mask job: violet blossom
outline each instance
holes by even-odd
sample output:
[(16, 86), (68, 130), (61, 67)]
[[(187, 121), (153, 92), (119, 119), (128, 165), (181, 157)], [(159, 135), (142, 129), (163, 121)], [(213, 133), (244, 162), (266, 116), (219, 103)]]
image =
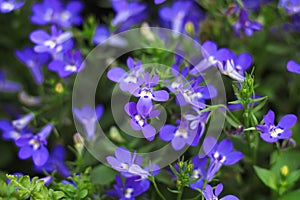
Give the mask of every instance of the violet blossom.
[(0, 70), (0, 91), (3, 92), (17, 92), (21, 90), (22, 86), (18, 83), (11, 81), (7, 80), (5, 75), (3, 71)]
[(221, 183), (219, 183), (213, 191), (213, 187), (212, 189), (211, 185), (206, 185), (206, 186), (205, 190), (202, 191), (203, 197), (204, 195), (205, 200), (219, 200), (217, 199), (224, 200), (237, 200), (239, 199), (235, 196), (231, 195), (227, 195), (221, 198), (218, 197), (222, 191), (223, 189), (223, 184)]
[(14, 10), (17, 10), (23, 6), (25, 2), (24, 1), (8, 0), (0, 0), (0, 12), (3, 13), (8, 13)]

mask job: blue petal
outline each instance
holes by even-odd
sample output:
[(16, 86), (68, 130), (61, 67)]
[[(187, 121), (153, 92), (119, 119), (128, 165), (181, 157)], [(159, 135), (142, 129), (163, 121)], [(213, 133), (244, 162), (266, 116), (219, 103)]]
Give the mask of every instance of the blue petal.
[(288, 71), (293, 73), (300, 74), (300, 65), (295, 62), (294, 60), (290, 60), (287, 65), (287, 69)]

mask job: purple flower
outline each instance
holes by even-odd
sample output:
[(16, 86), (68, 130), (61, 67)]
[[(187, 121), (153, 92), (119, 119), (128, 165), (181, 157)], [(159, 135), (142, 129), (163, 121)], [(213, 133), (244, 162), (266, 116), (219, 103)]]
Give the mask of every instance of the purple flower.
[(70, 176), (70, 172), (69, 170), (64, 163), (65, 151), (65, 149), (63, 145), (57, 145), (53, 147), (50, 155), (48, 160), (47, 161), (43, 166), (39, 166), (35, 168), (36, 171), (41, 172), (44, 170), (49, 173), (51, 173), (54, 171), (56, 171), (62, 175), (66, 177)]
[(127, 65), (130, 71), (128, 72), (127, 73), (124, 69), (117, 67), (113, 68), (108, 71), (107, 76), (110, 80), (116, 82), (120, 84), (120, 89), (125, 92), (133, 92), (134, 89), (136, 89), (136, 85), (141, 85), (143, 82), (142, 77), (141, 79), (140, 74), (143, 70), (143, 67), (141, 61), (137, 61), (135, 64), (134, 60), (130, 57), (128, 57), (127, 61)]
[(239, 21), (234, 24), (233, 26), (235, 34), (239, 37), (241, 37), (241, 33), (239, 33), (243, 30), (246, 36), (252, 36), (255, 31), (258, 31), (262, 29), (263, 27), (259, 22), (253, 21), (252, 21), (249, 19), (247, 11), (241, 8), (239, 16)]
[(0, 12), (5, 13), (12, 12), (10, 11), (16, 10), (23, 6), (24, 5), (24, 1), (18, 1), (20, 2), (13, 0), (0, 0)]
[(152, 100), (156, 101), (161, 102), (167, 101), (169, 99), (169, 95), (167, 91), (163, 90), (159, 90), (155, 91), (153, 89), (158, 83), (159, 79), (159, 75), (155, 75), (151, 78), (149, 73), (145, 73), (144, 76), (144, 80), (142, 84), (138, 84), (134, 86), (136, 87), (132, 89), (133, 93), (134, 96), (139, 97), (139, 99), (137, 103), (137, 109), (139, 113), (150, 113), (151, 110), (153, 106), (152, 104)]
[(290, 60), (287, 65), (287, 69), (288, 71), (293, 73), (300, 74), (300, 65), (293, 60)]
[(192, 107), (192, 109), (196, 112), (195, 116), (194, 114), (184, 114), (184, 116), (183, 117), (190, 122), (189, 128), (192, 130), (195, 130), (199, 128), (199, 124), (200, 126), (200, 128), (203, 129), (200, 133), (201, 136), (204, 131), (204, 128), (208, 117), (210, 113), (211, 112), (200, 112), (202, 111), (195, 107)]
[(173, 36), (177, 36), (179, 32), (180, 33), (186, 33), (190, 34), (194, 31), (194, 34), (199, 32), (199, 25), (201, 20), (205, 18), (203, 13), (195, 2), (191, 1), (177, 1), (173, 3), (172, 7), (164, 7), (159, 10), (159, 14), (161, 19), (166, 23), (167, 27), (169, 27), (175, 32)]
[(278, 7), (283, 7), (287, 13), (287, 14), (292, 15), (296, 14), (300, 12), (300, 1), (298, 0), (280, 0), (278, 4)]
[(51, 53), (54, 57), (61, 53), (66, 51), (72, 48), (73, 44), (72, 39), (71, 41), (72, 35), (72, 33), (67, 31), (63, 33), (62, 30), (57, 29), (57, 27), (52, 25), (51, 30), (51, 35), (50, 35), (46, 32), (43, 30), (39, 30), (33, 31), (30, 35), (30, 40), (37, 45), (34, 47), (34, 51), (38, 53), (42, 53), (46, 52)]
[[(93, 43), (96, 45), (103, 43), (105, 40), (109, 38), (112, 34), (106, 25), (98, 25), (96, 29), (93, 38)], [(120, 47), (124, 47), (127, 43), (127, 41), (123, 38), (122, 38), (117, 35), (113, 35), (113, 37), (110, 38), (107, 43), (112, 46)]]
[(150, 113), (146, 113), (138, 111), (137, 106), (138, 105), (134, 102), (130, 102), (125, 105), (125, 110), (127, 114), (131, 117), (130, 124), (133, 129), (139, 131), (141, 130), (144, 136), (148, 141), (152, 141), (155, 137), (156, 131), (154, 127), (151, 125), (147, 123), (148, 119), (157, 117), (160, 113), (160, 111), (158, 110), (152, 110), (152, 107)]
[[(204, 195), (205, 200), (216, 200), (220, 198), (218, 198), (218, 197), (222, 191), (223, 190), (223, 186), (220, 182), (213, 191), (212, 186), (208, 185), (206, 186), (205, 190), (202, 191), (203, 197)], [(227, 195), (221, 198), (220, 199), (220, 200), (237, 200), (239, 199), (235, 196), (231, 195)]]
[(82, 109), (74, 108), (73, 109), (73, 113), (77, 120), (81, 122), (84, 127), (86, 132), (86, 136), (87, 140), (91, 140), (95, 139), (96, 123), (101, 117), (103, 113), (104, 109), (102, 105), (100, 105), (96, 106), (95, 112), (89, 105), (86, 105), (81, 108)]
[(208, 159), (209, 158), (205, 157), (201, 158), (197, 155), (192, 158), (192, 163), (194, 167), (191, 178), (194, 180), (198, 179), (197, 181), (191, 184), (190, 185), (191, 188), (196, 190), (197, 189), (202, 189), (206, 175), (206, 167)]
[(23, 134), (27, 132), (26, 130), (26, 126), (33, 120), (34, 116), (33, 112), (28, 114), (16, 120), (14, 120), (11, 122), (7, 120), (0, 120), (0, 129), (1, 129), (3, 133), (2, 137), (7, 140), (14, 140), (14, 141), (20, 138)]
[(123, 200), (134, 200), (135, 198), (148, 190), (150, 186), (150, 181), (148, 180), (139, 180), (139, 177), (134, 177), (126, 178), (125, 183), (123, 183), (121, 177), (118, 175), (115, 176), (116, 182), (117, 184), (114, 185), (114, 189), (112, 190), (107, 191), (106, 194), (113, 197), (116, 197)]
[(50, 71), (54, 71), (57, 72), (60, 77), (64, 78), (74, 73), (78, 73), (79, 71), (83, 69), (84, 65), (81, 53), (80, 54), (80, 50), (76, 50), (73, 54), (72, 51), (73, 50), (70, 50), (63, 54), (63, 59), (61, 60), (53, 60), (50, 64), (49, 62), (48, 68)]
[(169, 142), (171, 141), (171, 144), (174, 150), (178, 151), (182, 149), (187, 143), (187, 145), (196, 146), (198, 145), (200, 139), (200, 135), (198, 134), (197, 130), (193, 130), (189, 129), (188, 121), (182, 121), (178, 120), (177, 123), (178, 125), (176, 126), (169, 124), (163, 126), (160, 130), (159, 134), (160, 138), (164, 141)]
[[(242, 104), (240, 103), (236, 103), (238, 104), (229, 104), (228, 103), (227, 108), (231, 111), (243, 110), (244, 108)], [(251, 98), (254, 100), (258, 99), (262, 97), (261, 95), (253, 95), (255, 94), (251, 95)], [(248, 108), (252, 107), (258, 104), (260, 102), (253, 102), (255, 103), (250, 103), (248, 104)]]
[(137, 156), (135, 150), (132, 156), (131, 152), (124, 148), (120, 147), (118, 147), (115, 151), (115, 157), (109, 156), (106, 159), (109, 164), (117, 171), (121, 172), (122, 175), (126, 177), (140, 176), (142, 178), (140, 179), (145, 179), (149, 176), (151, 175), (148, 170), (144, 169), (141, 167), (142, 163), (142, 158), (141, 156)]
[(80, 25), (82, 22), (82, 18), (80, 15), (81, 10), (83, 9), (83, 5), (82, 3), (78, 1), (74, 1), (68, 2), (66, 6), (64, 7), (60, 1), (56, 0), (43, 0), (45, 1), (41, 3), (37, 3), (32, 6), (32, 10), (33, 14), (31, 17), (31, 21), (35, 24), (41, 25), (45, 25), (51, 23), (66, 28), (70, 28), (72, 24), (73, 25)]
[(219, 62), (216, 58), (218, 48), (216, 44), (212, 41), (207, 41), (203, 43), (201, 47), (201, 53), (203, 57), (203, 58), (190, 72), (190, 74), (197, 74), (213, 66), (217, 66), (219, 63)]
[(204, 141), (203, 146), (204, 151), (211, 159), (209, 167), (207, 171), (207, 177), (208, 181), (212, 180), (215, 174), (221, 167), (223, 165), (227, 166), (235, 164), (243, 158), (243, 154), (241, 152), (237, 151), (231, 151), (233, 150), (233, 146), (232, 142), (228, 139), (226, 139), (222, 140), (219, 144), (216, 144), (217, 142), (215, 138), (211, 137), (206, 137)]
[(166, 1), (167, 0), (154, 0), (155, 5), (156, 4), (160, 4)]
[(277, 126), (274, 123), (275, 119), (275, 115), (273, 111), (269, 110), (267, 114), (263, 117), (264, 123), (264, 125), (257, 125), (257, 130), (261, 132), (260, 137), (265, 141), (269, 143), (273, 143), (278, 141), (280, 139), (287, 139), (291, 137), (292, 133), (293, 132), (289, 129), (293, 126), (294, 126), (297, 121), (297, 117), (296, 116), (292, 114), (288, 114), (283, 117), (279, 122)]
[(15, 92), (20, 91), (22, 87), (21, 86), (19, 83), (14, 82), (7, 80), (5, 75), (3, 71), (0, 70), (0, 91), (3, 92)]
[(247, 53), (243, 53), (238, 56), (236, 56), (233, 52), (228, 49), (224, 48), (223, 48), (218, 51), (218, 52), (216, 56), (216, 59), (220, 61), (221, 65), (218, 65), (219, 69), (223, 74), (227, 75), (237, 81), (241, 82), (245, 80), (244, 73), (252, 64), (252, 57), (251, 55)]
[(21, 51), (16, 51), (15, 53), (18, 59), (25, 65), (26, 65), (32, 74), (36, 83), (39, 84), (40, 84), (43, 82), (44, 78), (42, 72), (42, 66), (49, 60), (50, 56), (48, 53), (38, 53), (34, 52), (32, 48), (28, 47)]
[(20, 138), (16, 140), (16, 145), (21, 148), (18, 155), (20, 159), (26, 159), (30, 157), (32, 157), (33, 161), (36, 166), (41, 166), (45, 164), (47, 162), (49, 155), (48, 149), (45, 146), (47, 145), (47, 141), (46, 139), (52, 131), (53, 127), (50, 123), (44, 127), (40, 132), (35, 135), (31, 134), (32, 133), (23, 134)]

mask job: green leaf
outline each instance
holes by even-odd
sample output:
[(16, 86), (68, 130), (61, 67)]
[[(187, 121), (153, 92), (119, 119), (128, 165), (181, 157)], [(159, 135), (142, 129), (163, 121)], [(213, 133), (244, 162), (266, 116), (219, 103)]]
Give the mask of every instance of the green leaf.
[(300, 175), (300, 170), (296, 170), (298, 171), (294, 171), (289, 174), (288, 175), (287, 179), (286, 180), (287, 184), (290, 185), (297, 181), (299, 179)]
[(299, 189), (297, 190), (296, 190), (292, 192), (289, 193), (281, 198), (279, 199), (282, 200), (294, 200), (299, 199), (300, 193), (300, 189)]
[(88, 194), (88, 190), (86, 189), (81, 191), (80, 191), (78, 195), (79, 198), (84, 199)]
[(100, 165), (91, 170), (91, 182), (95, 184), (103, 185), (107, 185), (109, 184), (115, 180), (116, 171), (104, 165)]
[(254, 165), (254, 169), (257, 175), (264, 184), (274, 190), (277, 190), (277, 187), (276, 176), (272, 171), (262, 168), (255, 166)]

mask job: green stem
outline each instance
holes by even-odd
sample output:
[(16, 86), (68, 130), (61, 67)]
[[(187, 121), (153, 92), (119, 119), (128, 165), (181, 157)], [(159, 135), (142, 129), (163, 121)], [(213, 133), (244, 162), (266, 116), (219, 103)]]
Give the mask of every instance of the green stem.
[(157, 193), (160, 197), (161, 199), (166, 200), (166, 199), (163, 194), (162, 194), (158, 188), (157, 183), (156, 185), (155, 179), (152, 175), (150, 178), (149, 176), (149, 180), (152, 182), (155, 189)]
[(184, 187), (182, 187), (179, 191), (178, 195), (177, 196), (177, 200), (181, 200), (182, 198)]

